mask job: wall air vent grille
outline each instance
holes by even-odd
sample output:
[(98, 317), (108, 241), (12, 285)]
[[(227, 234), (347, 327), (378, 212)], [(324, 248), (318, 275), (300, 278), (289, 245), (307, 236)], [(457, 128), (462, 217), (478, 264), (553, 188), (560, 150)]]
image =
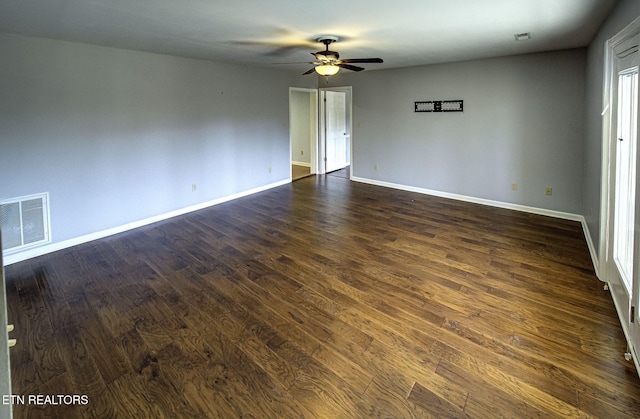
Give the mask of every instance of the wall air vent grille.
[(0, 201), (0, 224), (2, 231), (2, 250), (5, 255), (15, 253), (27, 248), (50, 242), (48, 193), (43, 193), (34, 195), (26, 196)]
[(463, 100), (439, 100), (435, 101), (418, 101), (414, 102), (414, 112), (463, 112)]

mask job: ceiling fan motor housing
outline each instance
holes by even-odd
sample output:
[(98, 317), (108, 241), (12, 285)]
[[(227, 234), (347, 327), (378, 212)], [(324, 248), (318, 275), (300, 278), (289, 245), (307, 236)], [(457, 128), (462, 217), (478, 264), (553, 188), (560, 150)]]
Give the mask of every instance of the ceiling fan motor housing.
[(325, 50), (311, 53), (319, 62), (311, 62), (316, 66), (302, 74), (305, 75), (313, 73), (314, 71), (322, 75), (335, 75), (341, 67), (352, 71), (361, 71), (365, 69), (363, 67), (355, 66), (349, 63), (381, 63), (384, 61), (380, 58), (365, 58), (347, 59), (339, 60), (339, 52), (331, 51), (329, 49), (329, 45), (339, 40), (338, 36), (324, 35), (315, 40), (325, 45)]
[(338, 60), (339, 58), (339, 54), (340, 53), (332, 51), (327, 50), (323, 51), (319, 51), (313, 54), (317, 59), (321, 60), (325, 60), (329, 61), (334, 60)]
[(325, 46), (325, 51), (319, 51), (313, 54), (317, 59), (324, 60), (339, 60), (339, 53), (334, 51), (329, 51), (329, 45), (334, 42), (336, 42), (340, 39), (338, 37), (329, 35), (325, 35), (318, 38), (317, 37), (317, 41), (323, 43)]

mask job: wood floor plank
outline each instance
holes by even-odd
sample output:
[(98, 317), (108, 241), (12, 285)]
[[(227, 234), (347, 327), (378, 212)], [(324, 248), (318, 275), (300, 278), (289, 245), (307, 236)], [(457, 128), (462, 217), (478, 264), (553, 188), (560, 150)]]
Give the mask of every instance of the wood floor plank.
[(446, 352), (442, 358), (471, 373), (481, 375), (488, 378), (490, 384), (504, 392), (518, 399), (525, 399), (533, 406), (543, 411), (548, 415), (557, 415), (561, 417), (580, 417), (581, 415), (577, 408), (577, 394), (569, 389), (572, 400), (566, 401), (560, 399), (548, 393), (548, 389), (546, 387), (535, 387), (530, 385), (507, 372), (494, 367), (480, 360), (469, 354), (451, 350)]
[(8, 312), (18, 344), (10, 351), (14, 394), (86, 394), (90, 403), (80, 406), (14, 405), (15, 417), (94, 417), (221, 418), (254, 417), (302, 418), (567, 417), (622, 418), (640, 417), (640, 381), (633, 365), (622, 358), (626, 343), (611, 298), (595, 276), (580, 223), (352, 182), (341, 174), (307, 177), (294, 183), (6, 267)]
[[(425, 387), (418, 383), (416, 383), (408, 397), (408, 400), (421, 407), (426, 411), (438, 417), (463, 417), (467, 416), (464, 412), (464, 405), (460, 406), (457, 406), (440, 397)], [(466, 398), (463, 403), (466, 405)]]
[(521, 417), (526, 418), (545, 418), (548, 414), (543, 411), (529, 405), (522, 399), (513, 396), (493, 386), (482, 374), (470, 372), (461, 368), (445, 360), (441, 360), (436, 371), (436, 373), (459, 385), (470, 388), (469, 395), (465, 402), (464, 410), (467, 415), (471, 417), (509, 417), (513, 411), (518, 411)]
[(364, 397), (357, 407), (357, 411), (361, 417), (369, 418), (373, 417), (386, 418), (430, 418), (434, 416), (412, 402), (406, 393), (398, 391), (391, 381), (388, 376), (375, 376)]

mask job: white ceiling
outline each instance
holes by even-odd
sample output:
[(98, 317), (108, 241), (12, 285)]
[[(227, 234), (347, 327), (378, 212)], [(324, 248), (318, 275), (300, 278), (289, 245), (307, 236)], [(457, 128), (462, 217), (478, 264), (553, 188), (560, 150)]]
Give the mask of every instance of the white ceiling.
[[(271, 65), (283, 62), (308, 62), (314, 58), (308, 53), (324, 49), (321, 44), (313, 42), (320, 35), (336, 35), (342, 39), (330, 49), (340, 52), (342, 58), (382, 57), (385, 64), (365, 64), (366, 69), (392, 68), (587, 46), (616, 0), (296, 0), (0, 0), (0, 32), (64, 40), (106, 46), (196, 58), (256, 65)], [(280, 65), (273, 68), (293, 69), (302, 72), (312, 67), (306, 63), (295, 66)], [(514, 33), (531, 32), (531, 40), (515, 42)]]

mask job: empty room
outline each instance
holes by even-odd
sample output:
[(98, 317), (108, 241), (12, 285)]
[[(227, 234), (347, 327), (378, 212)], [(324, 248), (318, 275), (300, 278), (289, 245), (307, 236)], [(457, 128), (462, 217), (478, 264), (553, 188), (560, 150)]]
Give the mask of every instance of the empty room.
[(0, 3), (0, 197), (2, 294), (0, 312), (0, 418), (532, 418), (640, 418), (640, 177), (637, 133), (640, 54), (640, 2), (636, 0), (408, 0), (397, 3), (378, 1), (160, 1), (10, 0)]

